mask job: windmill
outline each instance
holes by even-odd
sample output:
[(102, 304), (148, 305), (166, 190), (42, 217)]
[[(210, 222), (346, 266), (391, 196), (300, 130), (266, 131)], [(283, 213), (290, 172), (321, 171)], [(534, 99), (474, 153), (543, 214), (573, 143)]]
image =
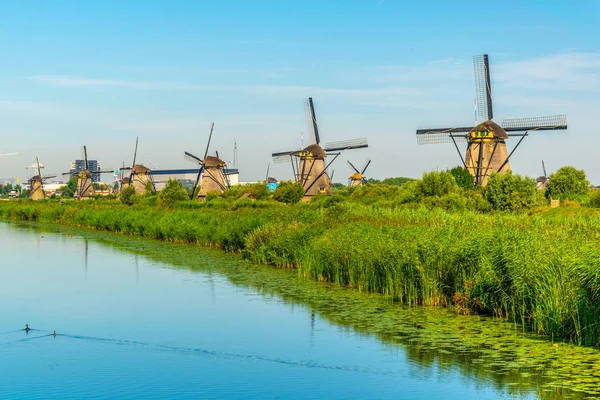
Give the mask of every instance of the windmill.
[(545, 165), (543, 160), (542, 159), (542, 164), (543, 176), (538, 177), (536, 180), (536, 185), (537, 189), (545, 189), (548, 187), (549, 177), (546, 171)]
[(365, 182), (366, 184), (366, 179), (364, 175), (367, 169), (371, 162), (371, 160), (368, 160), (361, 172), (349, 161), (347, 161), (348, 164), (355, 172), (350, 175), (349, 180), (349, 187), (359, 186), (364, 184)]
[[(327, 195), (331, 195), (331, 180), (327, 173), (327, 169), (339, 155), (341, 151), (368, 147), (367, 139), (365, 138), (329, 143), (322, 147), (320, 141), (319, 131), (312, 98), (308, 98), (305, 102), (305, 113), (307, 120), (312, 143), (303, 149), (273, 153), (272, 155), (274, 162), (282, 162), (291, 161), (292, 167), (296, 182), (302, 185), (304, 192), (305, 200), (312, 196), (322, 194)], [(334, 156), (333, 159), (326, 164), (325, 159), (328, 156)]]
[(38, 156), (36, 159), (36, 169), (35, 175), (30, 178), (29, 181), (30, 190), (29, 193), (29, 198), (33, 200), (41, 200), (45, 198), (45, 193), (43, 185), (47, 179), (55, 178), (57, 175), (42, 176), (41, 170), (43, 167), (39, 162)]
[(80, 199), (86, 199), (90, 198), (94, 196), (93, 178), (101, 174), (106, 173), (111, 173), (115, 172), (111, 170), (100, 171), (102, 170), (94, 171), (90, 171), (89, 166), (87, 154), (87, 149), (85, 145), (82, 147), (84, 158), (84, 165), (82, 171), (70, 171), (61, 175), (65, 176), (68, 175), (72, 177), (76, 177), (78, 178), (76, 190), (74, 197)]
[(137, 193), (144, 193), (146, 189), (148, 182), (151, 182), (153, 189), (155, 189), (154, 183), (152, 180), (151, 169), (141, 164), (136, 164), (137, 153), (139, 140), (139, 137), (136, 137), (135, 147), (132, 165), (131, 167), (123, 168), (125, 170), (129, 170), (130, 172), (129, 178), (122, 178), (122, 186), (132, 185)]
[(189, 161), (200, 166), (195, 183), (190, 196), (191, 201), (200, 182), (200, 189), (198, 195), (199, 200), (204, 200), (208, 192), (212, 192), (223, 193), (230, 185), (227, 170), (227, 163), (220, 158), (217, 151), (215, 156), (208, 156), (209, 148), (212, 137), (214, 127), (214, 123), (211, 123), (209, 136), (204, 156), (202, 159), (188, 152), (184, 152), (184, 158)]
[[(566, 115), (558, 115), (541, 117), (505, 119), (501, 126), (492, 120), (493, 114), (489, 62), (488, 54), (474, 56), (474, 63), (476, 94), (477, 120), (476, 126), (433, 129), (419, 129), (416, 133), (418, 144), (454, 143), (464, 166), (474, 178), (474, 183), (479, 186), (485, 185), (489, 176), (492, 172), (504, 173), (510, 170), (509, 159), (527, 135), (532, 131), (553, 130), (567, 130), (567, 120)], [(507, 151), (505, 140), (510, 137), (520, 137), (519, 141), (509, 154)], [(457, 142), (467, 142), (467, 148), (464, 160)]]

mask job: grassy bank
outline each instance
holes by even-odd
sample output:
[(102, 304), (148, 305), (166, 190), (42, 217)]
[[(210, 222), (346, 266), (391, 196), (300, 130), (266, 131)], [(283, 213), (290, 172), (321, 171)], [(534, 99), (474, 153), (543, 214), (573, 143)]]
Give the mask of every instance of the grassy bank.
[(165, 240), (199, 243), (242, 253), (252, 261), (297, 268), (300, 275), (308, 279), (327, 281), (357, 288), (362, 291), (381, 293), (407, 305), (454, 305), (459, 312), (489, 314), (519, 323), (526, 330), (587, 345), (600, 345), (600, 250), (597, 245), (600, 235), (600, 214), (592, 210), (543, 210), (534, 215), (502, 214), (483, 214), (466, 211), (451, 212), (421, 207), (403, 208), (387, 208), (355, 201), (325, 201), (314, 204), (287, 206), (279, 203), (242, 201), (228, 202), (218, 200), (204, 204), (185, 202), (170, 210), (148, 205), (124, 206), (114, 202), (0, 202), (0, 216), (5, 218), (55, 223), (106, 230)]

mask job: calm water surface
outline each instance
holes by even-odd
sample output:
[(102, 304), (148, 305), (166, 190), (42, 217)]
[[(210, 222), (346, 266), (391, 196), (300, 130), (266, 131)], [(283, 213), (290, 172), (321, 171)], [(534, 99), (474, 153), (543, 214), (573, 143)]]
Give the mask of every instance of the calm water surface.
[[(70, 399), (93, 398), (302, 398), (386, 398), (445, 399), (525, 397), (538, 398), (545, 391), (525, 375), (526, 385), (495, 379), (470, 362), (477, 355), (471, 351), (444, 359), (446, 350), (437, 346), (427, 349), (428, 340), (411, 340), (410, 331), (398, 332), (394, 341), (327, 316), (325, 303), (333, 303), (325, 297), (338, 290), (345, 297), (350, 290), (324, 288), (298, 280), (292, 272), (248, 265), (237, 258), (202, 248), (145, 241), (126, 237), (60, 228), (44, 228), (0, 222), (0, 398), (55, 398)], [(553, 399), (570, 392), (552, 390)], [(22, 329), (27, 322), (33, 330), (26, 334)], [(345, 319), (343, 309), (338, 311), (338, 320)], [(523, 366), (518, 374), (532, 374)], [(310, 293), (311, 300), (301, 299), (304, 293)], [(418, 324), (411, 322), (409, 326), (417, 330)], [(275, 283), (266, 280), (271, 273)], [(258, 272), (249, 277), (253, 267)]]

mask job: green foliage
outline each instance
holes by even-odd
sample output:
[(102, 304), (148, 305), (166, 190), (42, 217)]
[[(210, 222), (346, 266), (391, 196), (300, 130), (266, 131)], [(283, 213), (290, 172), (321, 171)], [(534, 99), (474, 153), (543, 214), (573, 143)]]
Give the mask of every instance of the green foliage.
[(153, 182), (149, 180), (146, 182), (145, 189), (145, 195), (146, 197), (155, 196), (156, 194), (156, 193)]
[(444, 196), (457, 190), (458, 186), (452, 173), (448, 171), (433, 171), (428, 173), (424, 173), (422, 178), (417, 185), (417, 194), (420, 198), (432, 196)]
[(413, 179), (412, 178), (404, 177), (395, 177), (391, 178), (386, 178), (382, 180), (375, 179), (371, 178), (367, 180), (367, 183), (374, 184), (381, 184), (395, 186), (400, 186), (408, 182), (413, 181)]
[(77, 190), (77, 185), (78, 179), (75, 175), (69, 179), (69, 180), (66, 185), (61, 187), (57, 190), (61, 191), (62, 197), (69, 198), (73, 198)]
[(232, 186), (225, 191), (222, 196), (227, 199), (237, 200), (245, 194), (251, 194), (258, 200), (264, 200), (269, 198), (271, 193), (265, 183), (261, 182), (260, 183), (241, 185)]
[(128, 206), (135, 204), (138, 200), (138, 196), (135, 189), (133, 185), (128, 185), (121, 190), (120, 195), (120, 199), (121, 203), (125, 205), (130, 205)]
[(177, 180), (173, 179), (169, 179), (166, 184), (164, 188), (158, 193), (157, 204), (160, 206), (167, 208), (172, 208), (176, 202), (188, 200), (188, 195), (182, 184)]
[(536, 205), (538, 197), (535, 181), (531, 178), (526, 177), (509, 172), (504, 174), (493, 173), (489, 178), (487, 185), (484, 190), (484, 196), (494, 210), (499, 210), (520, 211), (528, 209)]
[(596, 208), (600, 208), (600, 190), (596, 189), (597, 190), (591, 190), (589, 194), (590, 202), (589, 200), (589, 205), (592, 207)]
[(571, 166), (563, 166), (554, 173), (550, 175), (548, 186), (547, 195), (552, 198), (559, 199), (574, 199), (579, 196), (587, 194), (590, 188), (590, 184), (583, 170), (579, 170)]
[(302, 186), (298, 183), (293, 182), (289, 181), (278, 182), (280, 183), (273, 193), (273, 198), (274, 200), (288, 204), (293, 204), (298, 202), (304, 197), (304, 192)]
[[(314, 203), (289, 207), (277, 202), (217, 199), (203, 203), (181, 200), (171, 209), (146, 205), (147, 198), (134, 207), (128, 207), (113, 201), (83, 202), (36, 202), (28, 201), (0, 202), (0, 217), (81, 226), (165, 240), (204, 244), (242, 253), (250, 260), (297, 268), (298, 276), (382, 294), (404, 305), (456, 306), (462, 312), (494, 315), (518, 324), (525, 330), (588, 345), (600, 345), (600, 327), (597, 322), (600, 314), (600, 249), (597, 242), (600, 228), (600, 211), (578, 208), (542, 209), (535, 215), (496, 212), (487, 215), (469, 210), (479, 203), (487, 203), (480, 191), (460, 188), (440, 196), (426, 196), (418, 204), (407, 208), (389, 206), (420, 186), (420, 182), (411, 182), (402, 186), (366, 185), (349, 196), (339, 193), (331, 197), (317, 196)], [(521, 193), (520, 185), (530, 187), (530, 180), (509, 174), (490, 177), (499, 188), (512, 187), (505, 193)]]
[(205, 201), (209, 202), (219, 198), (219, 193), (216, 191), (211, 191), (207, 192), (205, 197)]
[(448, 171), (453, 175), (458, 186), (463, 188), (470, 189), (474, 188), (474, 180), (472, 175), (468, 171), (468, 170), (461, 166), (455, 167)]

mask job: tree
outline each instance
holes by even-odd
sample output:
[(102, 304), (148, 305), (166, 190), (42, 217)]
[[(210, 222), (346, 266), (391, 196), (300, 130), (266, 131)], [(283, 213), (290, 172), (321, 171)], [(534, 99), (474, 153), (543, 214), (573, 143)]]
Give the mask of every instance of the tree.
[(461, 166), (454, 167), (448, 171), (453, 175), (458, 186), (463, 188), (470, 189), (474, 188), (474, 182), (473, 177), (468, 170)]
[(417, 193), (419, 197), (439, 196), (443, 196), (456, 191), (458, 185), (453, 175), (448, 171), (433, 171), (428, 173), (424, 173), (422, 179), (418, 182)]
[(494, 210), (507, 210), (518, 211), (530, 208), (536, 204), (537, 198), (537, 192), (535, 180), (531, 178), (519, 175), (515, 175), (510, 172), (504, 174), (492, 173), (489, 178), (486, 186), (484, 190), (484, 196)]
[(128, 185), (121, 190), (120, 195), (120, 200), (122, 204), (128, 205), (132, 205), (136, 203), (138, 199), (138, 195), (137, 197), (136, 191), (133, 185)]
[(590, 189), (590, 184), (584, 171), (571, 166), (563, 166), (550, 176), (548, 185), (547, 196), (562, 199), (567, 199), (576, 197), (580, 195), (584, 195), (588, 193)]
[(73, 197), (77, 190), (77, 186), (78, 178), (74, 176), (69, 179), (69, 180), (66, 185), (59, 188), (59, 190), (62, 194), (62, 197)]
[(273, 194), (273, 198), (278, 201), (290, 204), (296, 203), (300, 201), (304, 195), (304, 191), (302, 187), (299, 183), (288, 181), (280, 182)]
[(169, 208), (173, 207), (176, 202), (180, 201), (184, 201), (188, 199), (188, 194), (182, 184), (177, 180), (173, 179), (169, 179), (166, 184), (164, 188), (158, 193), (158, 197), (157, 201), (158, 205)]
[(145, 189), (145, 196), (147, 196), (147, 197), (155, 195), (156, 193), (153, 182), (149, 180), (146, 182)]

